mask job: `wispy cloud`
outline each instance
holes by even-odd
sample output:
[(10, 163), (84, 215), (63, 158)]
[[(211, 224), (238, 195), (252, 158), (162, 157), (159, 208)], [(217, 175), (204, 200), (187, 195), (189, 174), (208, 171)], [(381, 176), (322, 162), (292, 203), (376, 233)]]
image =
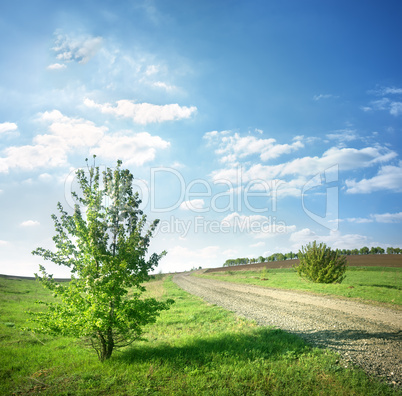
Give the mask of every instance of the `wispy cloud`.
[(87, 63), (98, 51), (101, 47), (102, 43), (102, 37), (82, 36), (73, 36), (59, 33), (56, 37), (54, 47), (52, 48), (56, 54), (56, 58), (61, 61), (68, 62), (75, 61), (82, 64)]
[(371, 223), (375, 222), (382, 223), (398, 223), (402, 222), (402, 211), (397, 213), (372, 214), (367, 218), (347, 218), (343, 220), (348, 222), (360, 224)]
[(402, 192), (402, 162), (400, 162), (398, 166), (389, 165), (383, 166), (379, 169), (377, 175), (369, 179), (364, 179), (357, 181), (354, 179), (349, 179), (345, 181), (347, 188), (346, 193), (353, 194), (365, 193), (365, 194), (381, 190), (387, 190), (395, 192)]
[(167, 84), (167, 83), (159, 81), (155, 81), (157, 82), (153, 82), (152, 85), (154, 87), (163, 89), (167, 91), (168, 92), (176, 90), (177, 88), (176, 86)]
[(46, 68), (49, 70), (60, 70), (65, 69), (68, 67), (64, 64), (56, 63), (52, 64), (51, 64)]
[(314, 95), (313, 98), (315, 101), (318, 101), (323, 99), (336, 98), (337, 98), (337, 96), (330, 94), (317, 94), (319, 95)]
[(402, 212), (398, 212), (400, 213), (392, 213), (376, 214), (372, 215), (376, 222), (383, 223), (398, 223), (402, 222)]
[(32, 220), (26, 220), (28, 221), (23, 221), (21, 224), (21, 226), (26, 227), (32, 227), (39, 226), (41, 222)]
[(330, 133), (326, 135), (328, 139), (334, 140), (338, 140), (342, 142), (349, 142), (358, 139), (359, 137), (356, 132), (356, 130), (348, 129), (340, 129), (342, 130), (337, 130)]
[(177, 104), (157, 105), (146, 103), (136, 103), (130, 100), (120, 100), (116, 102), (116, 106), (112, 106), (110, 103), (100, 104), (94, 102), (94, 101), (87, 98), (84, 102), (87, 107), (99, 109), (103, 113), (125, 118), (131, 118), (134, 123), (143, 125), (151, 123), (158, 123), (189, 118), (198, 110), (195, 106), (188, 107), (184, 106), (180, 106)]
[(390, 99), (386, 96), (395, 95), (402, 95), (402, 88), (390, 87), (387, 87), (371, 92), (379, 96), (384, 96), (380, 99), (371, 101), (370, 100), (369, 105), (361, 107), (364, 112), (375, 111), (389, 111), (390, 114), (394, 116), (398, 116), (402, 114), (402, 102), (399, 100)]

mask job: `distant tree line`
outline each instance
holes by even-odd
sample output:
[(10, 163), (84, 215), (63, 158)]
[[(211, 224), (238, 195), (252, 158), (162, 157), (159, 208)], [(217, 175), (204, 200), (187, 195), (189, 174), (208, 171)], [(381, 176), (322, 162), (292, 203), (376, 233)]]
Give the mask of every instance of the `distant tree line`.
[[(275, 253), (270, 256), (266, 257), (260, 256), (257, 258), (242, 258), (230, 259), (226, 260), (223, 266), (226, 267), (239, 265), (259, 263), (280, 261), (296, 259), (299, 257), (297, 253), (290, 252), (285, 254), (281, 253)], [(370, 248), (365, 246), (360, 249), (337, 249), (338, 252), (343, 255), (356, 255), (379, 254), (385, 254), (385, 249), (378, 247), (372, 247)], [(388, 247), (386, 250), (386, 254), (401, 254), (402, 252), (401, 248)]]

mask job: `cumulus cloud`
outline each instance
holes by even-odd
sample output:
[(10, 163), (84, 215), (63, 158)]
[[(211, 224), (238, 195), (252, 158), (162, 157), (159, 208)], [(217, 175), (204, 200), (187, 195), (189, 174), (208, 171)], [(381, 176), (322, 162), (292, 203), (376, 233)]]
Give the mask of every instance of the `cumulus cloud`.
[(93, 122), (80, 118), (67, 117), (57, 110), (40, 114), (39, 120), (47, 126), (48, 133), (36, 135), (31, 145), (7, 147), (4, 151), (4, 156), (0, 157), (0, 172), (6, 173), (12, 168), (18, 168), (26, 170), (30, 170), (41, 167), (54, 168), (68, 165), (68, 155), (78, 149), (89, 148), (90, 153), (98, 155), (108, 159), (120, 158), (129, 164), (141, 165), (154, 159), (157, 150), (169, 147), (170, 143), (157, 136), (153, 136), (146, 132), (135, 134), (130, 132), (122, 133), (108, 134), (108, 128), (104, 126), (97, 126)]
[(32, 220), (26, 220), (28, 221), (23, 221), (21, 224), (21, 226), (26, 227), (30, 227), (39, 226), (41, 222)]
[(17, 124), (9, 122), (3, 122), (5, 123), (0, 123), (0, 134), (4, 134), (17, 131), (18, 127)]
[(56, 53), (56, 57), (58, 60), (67, 62), (74, 61), (83, 64), (87, 63), (98, 51), (101, 47), (102, 43), (102, 38), (100, 37), (85, 36), (75, 37), (69, 35), (61, 34), (57, 34), (54, 47), (52, 48)]
[(193, 211), (198, 212), (202, 211), (206, 208), (204, 208), (205, 202), (203, 199), (192, 199), (194, 200), (183, 201), (180, 206), (180, 209), (185, 210)]
[[(234, 163), (247, 157), (253, 155), (258, 155), (262, 161), (266, 161), (277, 158), (282, 155), (290, 153), (304, 147), (301, 136), (294, 138), (292, 144), (278, 144), (274, 138), (259, 138), (251, 135), (245, 136), (229, 131), (213, 131), (205, 133), (204, 138), (208, 141), (209, 145), (215, 145), (219, 147), (214, 152), (220, 156), (220, 161), (224, 163)], [(260, 134), (259, 130), (255, 131)]]
[(213, 264), (217, 265), (224, 260), (222, 256), (222, 250), (220, 246), (211, 245), (203, 248), (192, 248), (180, 246), (174, 246), (169, 248), (168, 254), (161, 262), (158, 267), (164, 272), (183, 271), (193, 268), (204, 267), (202, 268), (209, 267)]
[(153, 136), (146, 132), (142, 132), (131, 136), (118, 134), (110, 135), (103, 137), (100, 141), (97, 146), (91, 149), (91, 154), (94, 154), (103, 158), (112, 159), (119, 158), (127, 164), (133, 164), (139, 166), (154, 159), (156, 155), (156, 151), (160, 149), (167, 149), (171, 144), (158, 136)]
[(347, 188), (346, 192), (350, 194), (366, 193), (370, 193), (376, 191), (383, 190), (387, 190), (395, 192), (402, 192), (402, 162), (400, 162), (398, 166), (389, 165), (383, 166), (379, 169), (377, 175), (369, 179), (364, 179), (357, 181), (354, 179), (350, 179), (346, 180), (346, 184)]
[(194, 106), (188, 107), (184, 106), (180, 106), (177, 104), (157, 105), (146, 103), (135, 103), (134, 101), (126, 100), (118, 100), (115, 107), (108, 103), (102, 104), (95, 103), (94, 101), (87, 98), (84, 102), (87, 107), (99, 109), (103, 113), (125, 118), (131, 118), (135, 123), (143, 125), (151, 123), (158, 123), (166, 121), (170, 121), (190, 118), (198, 109)]

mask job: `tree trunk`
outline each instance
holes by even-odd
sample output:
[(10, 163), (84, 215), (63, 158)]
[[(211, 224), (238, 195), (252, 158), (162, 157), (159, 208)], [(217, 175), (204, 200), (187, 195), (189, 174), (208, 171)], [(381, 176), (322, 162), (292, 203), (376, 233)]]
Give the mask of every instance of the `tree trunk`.
[(111, 328), (109, 328), (107, 332), (106, 337), (101, 333), (99, 333), (100, 349), (98, 356), (99, 356), (99, 360), (102, 361), (109, 359), (111, 356), (114, 348), (114, 344), (113, 333)]

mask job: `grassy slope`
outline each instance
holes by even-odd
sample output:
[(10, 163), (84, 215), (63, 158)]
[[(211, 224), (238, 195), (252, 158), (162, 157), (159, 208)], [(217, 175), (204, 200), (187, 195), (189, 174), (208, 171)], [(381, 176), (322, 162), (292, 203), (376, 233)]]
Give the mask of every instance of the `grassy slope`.
[(221, 280), (240, 283), (253, 284), (268, 287), (293, 290), (298, 290), (322, 294), (339, 296), (357, 299), (365, 302), (384, 303), (397, 308), (402, 305), (402, 268), (372, 267), (349, 267), (347, 271), (345, 280), (340, 284), (317, 284), (301, 279), (293, 269), (269, 269), (264, 276), (262, 270), (254, 271), (239, 271), (213, 272), (197, 275), (206, 278)]
[(358, 369), (344, 367), (334, 353), (309, 347), (301, 339), (278, 330), (256, 326), (253, 322), (237, 318), (233, 314), (215, 306), (208, 305), (198, 298), (186, 293), (169, 280), (149, 282), (148, 293), (159, 298), (173, 297), (176, 301), (170, 311), (163, 312), (157, 323), (149, 328), (146, 334), (147, 342), (139, 342), (123, 351), (115, 353), (110, 360), (102, 364), (98, 361), (94, 352), (82, 348), (79, 342), (68, 338), (35, 337), (21, 330), (26, 320), (25, 311), (33, 306), (34, 301), (39, 298), (51, 298), (36, 282), (28, 280), (0, 280), (0, 394), (91, 395), (125, 395), (170, 394), (181, 395), (196, 394), (226, 395), (301, 394), (360, 395), (399, 394), (394, 390), (368, 377)]

